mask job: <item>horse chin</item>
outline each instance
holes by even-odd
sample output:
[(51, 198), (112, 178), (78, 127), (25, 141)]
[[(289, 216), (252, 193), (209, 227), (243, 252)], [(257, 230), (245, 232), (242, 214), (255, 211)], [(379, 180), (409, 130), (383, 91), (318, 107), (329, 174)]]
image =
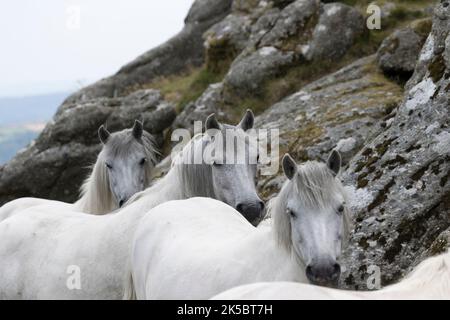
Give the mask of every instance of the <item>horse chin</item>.
[(255, 227), (256, 227), (260, 224), (263, 219), (264, 218), (255, 218), (257, 219), (253, 219), (252, 221), (248, 221)]
[(334, 288), (338, 288), (339, 282), (339, 277), (338, 279), (332, 280), (316, 280), (314, 281), (310, 279), (307, 280), (309, 280), (311, 284), (324, 287)]

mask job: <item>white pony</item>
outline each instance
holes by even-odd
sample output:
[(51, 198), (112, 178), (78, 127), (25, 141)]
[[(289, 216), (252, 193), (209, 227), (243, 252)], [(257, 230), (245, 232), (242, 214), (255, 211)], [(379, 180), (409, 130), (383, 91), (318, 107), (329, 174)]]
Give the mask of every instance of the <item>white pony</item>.
[[(122, 209), (115, 213), (99, 216), (59, 210), (51, 211), (37, 207), (31, 208), (0, 222), (0, 299), (121, 299), (124, 293), (125, 277), (128, 265), (132, 239), (135, 229), (143, 215), (151, 208), (166, 201), (194, 196), (211, 196), (222, 200), (221, 195), (227, 190), (232, 190), (223, 200), (234, 206), (241, 203), (258, 205), (261, 201), (256, 193), (255, 177), (250, 175), (256, 173), (256, 165), (245, 164), (216, 167), (212, 164), (187, 164), (192, 157), (201, 156), (199, 145), (209, 145), (217, 143), (207, 133), (193, 139), (178, 155), (184, 161), (177, 161), (166, 176), (153, 184), (150, 188), (134, 196)], [(248, 111), (238, 127), (220, 125), (213, 116), (209, 116), (206, 127), (225, 127), (238, 132), (238, 141), (247, 137), (246, 131), (253, 125), (253, 114)], [(251, 218), (255, 213), (255, 208), (249, 211)], [(259, 206), (260, 216), (264, 207)]]
[(136, 121), (133, 128), (110, 134), (103, 125), (98, 129), (98, 134), (103, 146), (91, 173), (82, 186), (80, 199), (75, 204), (36, 198), (23, 198), (12, 201), (0, 208), (0, 221), (25, 209), (36, 206), (44, 206), (55, 207), (61, 210), (70, 210), (99, 215), (110, 213), (123, 205), (132, 195), (145, 189), (150, 185), (152, 170), (156, 163), (157, 153), (153, 137), (147, 132), (143, 130), (142, 122)]
[(288, 154), (283, 159), (283, 168), (288, 180), (274, 201), (272, 211), (273, 227), (254, 228), (233, 208), (211, 199), (201, 198), (169, 202), (154, 208), (142, 220), (137, 230), (133, 243), (130, 277), (125, 299), (206, 299), (235, 286), (262, 281), (282, 281), (311, 282), (330, 285), (336, 283), (340, 274), (340, 267), (337, 261), (349, 230), (349, 219), (345, 204), (344, 188), (336, 176), (340, 168), (341, 159), (338, 151), (332, 151), (327, 164), (316, 162), (308, 162), (298, 167)]
[(330, 300), (334, 299), (345, 300), (358, 300), (362, 299), (379, 300), (394, 300), (399, 299), (404, 300), (409, 299), (413, 300), (434, 299), (450, 299), (450, 252), (438, 256), (429, 258), (421, 263), (404, 279), (398, 283), (384, 288), (377, 291), (350, 291), (327, 288), (312, 285), (289, 282), (261, 283), (247, 285), (234, 288), (218, 295), (212, 298), (218, 300), (314, 300)]

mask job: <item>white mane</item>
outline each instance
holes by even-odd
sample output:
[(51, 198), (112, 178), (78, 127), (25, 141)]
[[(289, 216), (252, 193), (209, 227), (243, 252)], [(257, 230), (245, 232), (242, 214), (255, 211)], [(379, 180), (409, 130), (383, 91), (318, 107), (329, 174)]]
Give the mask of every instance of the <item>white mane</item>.
[[(201, 148), (206, 142), (202, 133), (193, 137), (172, 160), (171, 168), (166, 175), (152, 184), (152, 186), (134, 195), (125, 205), (125, 207), (130, 205), (141, 199), (148, 199), (142, 202), (142, 207), (152, 207), (156, 204), (153, 202), (155, 198), (150, 195), (159, 194), (158, 203), (162, 203), (167, 199), (185, 199), (193, 196), (214, 197), (212, 183), (211, 167), (204, 163), (196, 165), (192, 164), (192, 158), (197, 152), (201, 152)], [(161, 193), (167, 193), (166, 195)]]

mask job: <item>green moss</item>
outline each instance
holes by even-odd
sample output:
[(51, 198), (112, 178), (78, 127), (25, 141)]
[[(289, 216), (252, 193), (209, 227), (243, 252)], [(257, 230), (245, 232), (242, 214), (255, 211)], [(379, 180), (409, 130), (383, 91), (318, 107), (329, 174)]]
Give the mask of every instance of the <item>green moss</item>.
[(392, 142), (396, 140), (398, 138), (394, 138), (386, 140), (383, 143), (379, 144), (375, 147), (375, 149), (380, 157), (382, 157), (387, 151)]
[(281, 146), (281, 150), (280, 154), (284, 154), (285, 152), (289, 152), (296, 160), (300, 160), (304, 161), (309, 160), (309, 158), (305, 148), (315, 145), (318, 139), (324, 135), (324, 129), (313, 122), (308, 122), (310, 123), (305, 123), (297, 130), (287, 132), (281, 135), (281, 138), (285, 139), (291, 143), (287, 144), (289, 145)]
[(428, 170), (429, 166), (430, 165), (425, 165), (425, 166), (416, 171), (410, 178), (415, 181), (416, 181), (420, 180), (427, 170)]
[(224, 74), (229, 68), (231, 64), (238, 54), (239, 52), (230, 42), (228, 38), (208, 38), (208, 48), (206, 52), (206, 69), (210, 72), (214, 74)]
[(367, 186), (368, 184), (368, 180), (366, 179), (358, 179), (357, 186), (357, 188), (363, 188)]
[(443, 238), (439, 238), (434, 242), (433, 243), (429, 250), (430, 250), (430, 252), (434, 257), (434, 255), (438, 255), (446, 252), (449, 246), (447, 239)]
[(223, 73), (216, 73), (209, 70), (204, 66), (204, 67), (192, 69), (182, 74), (165, 77), (160, 77), (149, 83), (141, 85), (137, 88), (132, 88), (132, 91), (140, 89), (150, 88), (160, 90), (165, 100), (175, 103), (178, 112), (182, 110), (187, 103), (194, 101), (200, 97), (210, 84), (220, 82), (223, 77)]
[(370, 148), (366, 148), (362, 153), (362, 155), (366, 156), (370, 156), (372, 154), (373, 150)]
[(393, 179), (387, 184), (386, 184), (384, 188), (378, 192), (378, 193), (374, 200), (369, 204), (368, 209), (369, 212), (380, 205), (387, 199), (387, 195), (391, 187), (395, 184), (394, 179)]
[(359, 172), (365, 167), (366, 163), (364, 161), (360, 161), (358, 162), (357, 163), (355, 168), (355, 172), (357, 173)]
[(389, 160), (384, 163), (384, 165), (393, 166), (391, 165), (401, 164), (405, 164), (407, 163), (406, 159), (401, 156), (397, 155), (394, 159)]
[(449, 170), (446, 175), (441, 178), (439, 184), (442, 187), (444, 187), (447, 183), (450, 178), (450, 170)]
[(432, 19), (430, 18), (425, 18), (413, 22), (411, 25), (412, 28), (415, 32), (416, 33), (422, 37), (425, 38), (428, 36), (431, 31), (432, 27)]
[(435, 83), (439, 81), (443, 76), (446, 69), (445, 61), (443, 55), (439, 55), (437, 56), (436, 56), (428, 67), (429, 72), (431, 77)]
[[(385, 26), (389, 26), (398, 24), (398, 22), (402, 21), (415, 19), (422, 18), (424, 15), (423, 11), (410, 8), (404, 5), (397, 5), (391, 12), (391, 13), (387, 19), (385, 19)], [(382, 28), (383, 26), (383, 21), (382, 23)]]
[(366, 250), (369, 246), (367, 239), (368, 240), (366, 237), (362, 237), (358, 243), (358, 244), (362, 249)]

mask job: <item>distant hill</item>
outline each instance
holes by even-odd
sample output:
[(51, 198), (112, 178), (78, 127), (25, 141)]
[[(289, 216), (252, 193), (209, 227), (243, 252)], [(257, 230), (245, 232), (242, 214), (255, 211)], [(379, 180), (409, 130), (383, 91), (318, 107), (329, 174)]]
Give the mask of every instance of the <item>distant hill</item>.
[(18, 129), (12, 133), (8, 133), (3, 130), (0, 130), (0, 165), (5, 163), (11, 159), (21, 149), (28, 145), (32, 140), (36, 138), (39, 133), (38, 132), (25, 129), (22, 130)]
[(9, 126), (16, 126), (31, 123), (35, 123), (46, 122), (52, 118), (58, 107), (69, 94), (67, 92), (63, 93), (58, 93), (43, 95), (20, 97), (6, 97), (4, 98), (0, 97), (0, 127)]
[(50, 120), (55, 113), (58, 107), (68, 95), (68, 93), (56, 93), (52, 94), (22, 97), (14, 97), (0, 98), (0, 166), (8, 161), (21, 149), (27, 146), (32, 140), (36, 138), (44, 124)]

